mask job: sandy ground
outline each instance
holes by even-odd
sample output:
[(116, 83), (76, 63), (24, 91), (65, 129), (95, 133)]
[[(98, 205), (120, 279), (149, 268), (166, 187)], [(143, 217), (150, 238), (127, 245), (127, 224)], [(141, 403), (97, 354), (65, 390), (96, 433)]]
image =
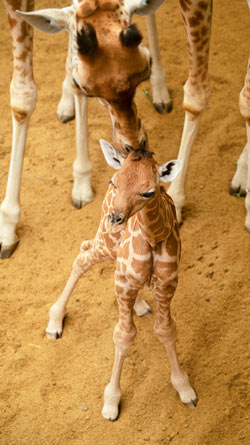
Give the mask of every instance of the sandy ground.
[[(63, 78), (67, 36), (65, 32), (51, 37), (35, 32), (35, 76), (39, 91), (37, 107), (31, 121), (24, 165), (21, 199), (22, 214), (18, 232), (21, 239), (18, 249), (9, 260), (0, 261), (1, 346), (0, 377), (0, 441), (1, 445), (51, 444), (90, 445), (99, 443), (105, 445), (130, 444), (223, 445), (250, 444), (250, 387), (249, 314), (250, 308), (249, 235), (244, 228), (245, 209), (244, 200), (229, 196), (228, 190), (238, 157), (245, 143), (245, 127), (238, 109), (238, 96), (243, 83), (248, 58), (250, 13), (246, 1), (215, 1), (210, 66), (213, 93), (208, 110), (204, 113), (201, 126), (192, 156), (187, 187), (187, 199), (181, 233), (183, 248), (179, 285), (172, 306), (178, 329), (178, 349), (181, 361), (199, 397), (197, 409), (189, 409), (182, 405), (170, 383), (168, 363), (162, 346), (153, 335), (154, 314), (147, 318), (135, 319), (139, 334), (125, 361), (122, 378), (122, 408), (119, 420), (113, 424), (102, 418), (103, 392), (111, 373), (113, 354), (112, 332), (117, 319), (117, 309), (114, 292), (114, 263), (105, 263), (92, 268), (80, 282), (70, 301), (62, 339), (52, 343), (45, 336), (49, 308), (62, 290), (82, 240), (92, 238), (98, 225), (101, 203), (112, 171), (104, 162), (98, 143), (100, 136), (111, 141), (111, 124), (107, 112), (93, 98), (89, 103), (89, 145), (94, 168), (93, 183), (96, 193), (96, 200), (79, 212), (70, 205), (75, 141), (74, 122), (63, 125), (55, 118)], [(158, 18), (162, 55), (175, 108), (170, 115), (157, 115), (144, 93), (149, 82), (138, 87), (136, 102), (158, 160), (162, 162), (175, 157), (178, 150), (183, 122), (182, 90), (187, 74), (187, 63), (185, 33), (177, 2), (170, 0), (161, 9)], [(8, 90), (12, 72), (12, 64), (8, 23), (1, 3), (0, 8), (0, 49), (1, 59), (0, 82), (0, 166), (0, 200), (4, 198), (11, 146), (11, 120)], [(145, 21), (139, 18), (138, 23), (146, 39)], [(37, 1), (37, 8), (48, 7), (48, 1)], [(146, 291), (145, 298), (153, 305), (151, 294)]]

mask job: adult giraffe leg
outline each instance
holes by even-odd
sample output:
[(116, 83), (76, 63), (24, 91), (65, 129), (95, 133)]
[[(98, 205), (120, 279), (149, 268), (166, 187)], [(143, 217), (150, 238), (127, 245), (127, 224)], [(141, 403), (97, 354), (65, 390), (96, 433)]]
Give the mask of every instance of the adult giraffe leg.
[(114, 330), (113, 339), (115, 346), (115, 358), (113, 366), (111, 378), (109, 383), (106, 387), (104, 393), (104, 405), (102, 411), (103, 417), (111, 421), (113, 421), (117, 419), (119, 415), (119, 406), (121, 395), (120, 379), (122, 370), (123, 363), (129, 348), (133, 343), (136, 333), (136, 328), (133, 322), (133, 307), (138, 290), (131, 290), (126, 289), (126, 285), (122, 288), (116, 284), (116, 292), (119, 310), (119, 320)]
[(167, 113), (171, 112), (172, 108), (172, 102), (168, 90), (166, 86), (166, 80), (165, 71), (163, 67), (161, 62), (159, 46), (157, 30), (156, 19), (155, 14), (151, 14), (146, 17), (147, 30), (150, 54), (152, 58), (152, 67), (150, 79), (153, 91), (153, 103), (156, 110), (161, 114), (165, 109)]
[(179, 0), (181, 9), (183, 16), (187, 34), (189, 57), (189, 72), (188, 79), (184, 87), (184, 98), (183, 105), (185, 112), (185, 117), (184, 126), (178, 158), (182, 161), (183, 167), (179, 174), (169, 187), (168, 192), (173, 199), (176, 207), (178, 222), (182, 223), (182, 217), (181, 213), (185, 200), (185, 186), (189, 160), (191, 152), (197, 133), (202, 112), (207, 106), (210, 96), (210, 89), (208, 71), (209, 48), (211, 28), (212, 12), (212, 0), (203, 0), (205, 1), (193, 0), (189, 1)]
[[(250, 232), (250, 147), (250, 85), (250, 56), (248, 62), (247, 74), (246, 74), (244, 86), (240, 94), (240, 102), (239, 100), (240, 111), (246, 122), (247, 140), (247, 144), (245, 148), (242, 153), (238, 162), (237, 173), (236, 171), (237, 176), (241, 175), (241, 180), (239, 184), (240, 186), (240, 190), (245, 189), (246, 193), (245, 204), (247, 214), (246, 212), (245, 226), (248, 232)], [(231, 187), (235, 184), (235, 175), (232, 182)]]
[[(32, 59), (33, 29), (15, 13), (16, 9), (30, 10), (33, 9), (33, 1), (26, 2), (16, 1), (11, 3), (4, 0), (4, 4), (9, 20), (11, 31), (13, 58), (14, 65), (13, 70), (13, 74), (10, 89), (12, 120), (13, 129), (11, 159), (5, 197), (1, 205), (0, 212), (0, 236), (1, 258), (9, 258), (18, 244), (18, 237), (16, 234), (16, 226), (20, 217), (20, 188), (24, 153), (29, 122), (31, 115), (34, 110), (36, 102), (36, 86), (33, 78)], [(27, 2), (28, 8), (23, 5)]]
[(88, 144), (87, 114), (87, 97), (79, 94), (75, 94), (76, 131), (76, 158), (73, 165), (73, 169), (74, 183), (72, 193), (72, 203), (78, 209), (91, 202), (95, 196), (91, 186), (92, 164), (89, 157)]
[(72, 65), (71, 42), (71, 37), (69, 34), (68, 51), (66, 61), (66, 75), (62, 85), (62, 95), (59, 103), (57, 109), (57, 117), (62, 123), (66, 123), (71, 120), (75, 118), (75, 109), (74, 92), (72, 88)]
[(87, 111), (87, 98), (86, 96), (75, 93), (72, 87), (72, 65), (71, 36), (69, 36), (67, 59), (66, 60), (66, 74), (62, 88), (62, 96), (57, 109), (57, 118), (63, 122), (61, 123), (66, 123), (76, 117), (76, 158), (74, 162), (73, 169), (74, 183), (72, 193), (72, 202), (75, 207), (79, 209), (94, 199), (94, 194), (91, 185), (92, 164), (89, 157), (88, 144)]
[(189, 382), (188, 376), (181, 368), (178, 359), (176, 349), (176, 327), (175, 322), (172, 318), (170, 312), (170, 303), (175, 291), (176, 285), (177, 285), (176, 281), (172, 281), (167, 286), (161, 287), (161, 285), (154, 287), (153, 292), (157, 310), (157, 316), (154, 328), (156, 336), (158, 339), (164, 346), (167, 353), (171, 369), (171, 382), (173, 386), (178, 393), (180, 398), (183, 403), (189, 406), (196, 406), (197, 401), (197, 397)]
[(69, 36), (68, 50), (66, 62), (66, 74), (62, 88), (62, 96), (57, 109), (57, 115), (58, 119), (65, 123), (71, 120), (76, 116), (76, 159), (74, 162), (73, 169), (74, 183), (72, 193), (72, 202), (75, 207), (79, 209), (91, 202), (94, 198), (94, 194), (91, 185), (92, 164), (89, 157), (88, 144), (87, 111), (87, 96), (76, 94), (75, 93), (72, 87), (72, 65), (71, 36)]
[(241, 196), (246, 196), (247, 181), (248, 171), (248, 144), (246, 144), (237, 162), (237, 168), (232, 180), (230, 188), (230, 194), (235, 195), (233, 194), (238, 194)]

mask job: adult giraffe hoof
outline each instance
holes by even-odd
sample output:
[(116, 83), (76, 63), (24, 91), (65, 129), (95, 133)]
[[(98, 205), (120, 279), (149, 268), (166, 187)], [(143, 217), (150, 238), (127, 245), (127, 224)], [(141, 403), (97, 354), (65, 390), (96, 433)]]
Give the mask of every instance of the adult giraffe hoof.
[(165, 109), (166, 113), (170, 113), (171, 112), (173, 107), (172, 102), (172, 101), (168, 103), (161, 102), (163, 103), (155, 103), (153, 104), (157, 112), (161, 114), (164, 112)]
[(62, 96), (57, 108), (57, 117), (62, 123), (66, 123), (74, 119), (75, 117), (75, 109), (74, 96), (72, 92), (71, 87), (69, 91), (64, 91), (64, 93)]
[(84, 207), (91, 202), (93, 201), (86, 201), (75, 199), (72, 198), (72, 204), (76, 209), (80, 209)]
[(246, 195), (246, 191), (245, 189), (240, 187), (236, 187), (230, 186), (229, 191), (230, 194), (236, 196), (241, 197), (245, 197)]
[(190, 401), (189, 403), (185, 403), (185, 405), (189, 407), (194, 408), (196, 407), (198, 402), (197, 398), (194, 398), (196, 399)]
[(58, 120), (59, 120), (64, 124), (70, 121), (75, 119), (75, 114), (71, 115), (59, 114), (58, 112), (57, 115)]
[(48, 339), (52, 340), (56, 340), (62, 337), (62, 331), (58, 331), (52, 332), (47, 329), (46, 330), (46, 334)]
[(18, 245), (19, 241), (18, 241), (10, 246), (5, 246), (0, 244), (0, 258), (2, 259), (6, 259), (10, 258), (16, 249)]

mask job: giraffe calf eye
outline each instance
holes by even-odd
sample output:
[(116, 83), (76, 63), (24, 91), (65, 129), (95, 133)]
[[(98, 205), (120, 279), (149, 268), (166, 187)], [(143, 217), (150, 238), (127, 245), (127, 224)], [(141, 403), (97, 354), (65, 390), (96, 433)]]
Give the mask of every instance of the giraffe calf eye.
[(141, 195), (143, 198), (148, 198), (152, 197), (155, 193), (155, 191), (150, 191), (152, 192), (146, 192)]

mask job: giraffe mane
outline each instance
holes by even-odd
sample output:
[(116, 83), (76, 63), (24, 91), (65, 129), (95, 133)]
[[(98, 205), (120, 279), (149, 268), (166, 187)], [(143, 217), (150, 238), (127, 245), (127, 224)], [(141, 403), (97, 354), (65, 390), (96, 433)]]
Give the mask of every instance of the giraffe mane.
[(154, 154), (154, 152), (148, 151), (148, 150), (144, 148), (141, 148), (131, 151), (131, 160), (134, 162), (139, 161), (143, 159), (152, 159)]

